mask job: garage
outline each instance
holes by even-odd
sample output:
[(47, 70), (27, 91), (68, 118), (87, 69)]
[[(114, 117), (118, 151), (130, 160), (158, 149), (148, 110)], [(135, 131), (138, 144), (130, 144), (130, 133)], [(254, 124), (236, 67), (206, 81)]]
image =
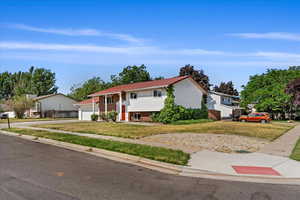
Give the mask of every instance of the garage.
[(95, 113), (97, 114), (99, 111), (97, 102), (95, 102), (95, 108), (94, 108), (95, 110), (93, 111), (93, 104), (92, 99), (87, 99), (89, 100), (85, 100), (81, 102), (78, 102), (80, 103), (76, 105), (79, 106), (78, 111), (78, 116), (79, 120), (85, 120), (89, 121), (91, 120), (91, 116), (94, 112)]

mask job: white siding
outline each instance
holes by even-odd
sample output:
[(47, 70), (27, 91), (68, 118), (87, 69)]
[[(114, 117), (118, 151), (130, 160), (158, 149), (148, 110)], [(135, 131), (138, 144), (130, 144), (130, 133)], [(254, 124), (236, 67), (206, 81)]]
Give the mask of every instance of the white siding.
[(160, 97), (154, 97), (153, 94), (154, 89), (148, 90), (138, 91), (133, 93), (137, 93), (137, 99), (130, 99), (130, 93), (132, 92), (128, 92), (126, 95), (126, 102), (127, 108), (126, 112), (143, 111), (145, 112), (150, 111), (160, 111), (164, 106), (164, 101), (166, 97), (166, 93), (165, 89), (161, 88), (162, 89), (156, 89), (162, 91), (162, 96)]
[(78, 109), (73, 105), (77, 102), (76, 101), (62, 95), (56, 95), (43, 99), (39, 100), (40, 103), (41, 101), (41, 109), (43, 112), (48, 110), (65, 111), (74, 111)]
[[(92, 104), (88, 104), (84, 105), (80, 105), (78, 112), (79, 121), (80, 120), (86, 120), (90, 121), (91, 120), (91, 116), (93, 113), (93, 108)], [(98, 114), (99, 110), (98, 112), (98, 106), (96, 103), (95, 108), (95, 114)]]
[(211, 93), (210, 93), (208, 97), (208, 105), (207, 103), (208, 109), (221, 111), (221, 117), (224, 118), (230, 118), (232, 115), (233, 107), (229, 106), (228, 106), (221, 104), (221, 97), (222, 96)]
[(174, 87), (175, 103), (178, 105), (185, 106), (183, 107), (190, 108), (201, 108), (201, 104), (203, 93), (190, 79), (185, 79), (181, 81), (175, 84), (174, 83)]

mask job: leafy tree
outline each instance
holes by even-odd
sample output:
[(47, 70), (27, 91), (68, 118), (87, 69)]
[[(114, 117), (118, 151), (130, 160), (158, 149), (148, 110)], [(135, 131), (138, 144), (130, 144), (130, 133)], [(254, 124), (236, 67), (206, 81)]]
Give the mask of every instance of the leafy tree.
[(33, 105), (33, 101), (25, 96), (25, 95), (21, 96), (17, 96), (13, 98), (14, 99), (8, 101), (8, 103), (15, 113), (16, 117), (17, 118), (22, 119), (20, 118), (24, 118), (24, 115), (26, 111), (30, 109)]
[(206, 75), (205, 75), (203, 70), (195, 70), (193, 66), (189, 64), (182, 67), (180, 69), (179, 75), (182, 76), (186, 76), (186, 75), (190, 76), (203, 87), (207, 90), (210, 90), (210, 86), (211, 86), (209, 82), (209, 77)]
[(289, 83), (286, 88), (285, 91), (288, 94), (292, 96), (292, 103), (295, 105), (299, 106), (300, 104), (300, 78), (299, 78), (297, 79), (296, 79), (290, 82)]
[(111, 75), (112, 85), (117, 85), (133, 83), (138, 82), (148, 81), (151, 80), (150, 74), (149, 73), (146, 69), (146, 66), (144, 65), (139, 66), (133, 65), (135, 66), (128, 66), (124, 68), (122, 72), (121, 72), (117, 75)]
[(300, 66), (291, 66), (290, 65), (289, 70), (300, 70)]
[(230, 81), (226, 83), (225, 82), (221, 82), (219, 86), (215, 85), (217, 86), (214, 86), (213, 90), (216, 92), (218, 92), (230, 95), (238, 96), (239, 94), (237, 90), (235, 89), (232, 81)]
[(104, 89), (108, 88), (110, 84), (109, 83), (105, 83), (100, 77), (94, 77), (86, 81), (81, 85), (73, 85), (71, 88), (71, 94), (70, 92), (69, 96), (75, 99), (80, 101), (88, 98), (88, 95)]
[(8, 72), (2, 72), (4, 73), (0, 73), (0, 100), (3, 99), (8, 99), (12, 97), (14, 88), (14, 83), (12, 79), (12, 74)]
[(30, 76), (31, 74), (31, 83), (29, 86), (30, 89), (32, 94), (36, 94), (38, 96), (52, 94), (57, 93), (58, 87), (56, 86), (55, 85), (56, 80), (55, 75), (56, 74), (47, 69), (41, 68), (37, 68), (29, 72)]
[(250, 79), (246, 86), (243, 86), (243, 90), (241, 93), (241, 105), (245, 107), (249, 104), (255, 104), (255, 108), (259, 111), (269, 112), (273, 118), (284, 118), (286, 113), (291, 110), (292, 105), (291, 96), (285, 93), (285, 89), (287, 85), (290, 81), (300, 77), (300, 70), (295, 70), (291, 69), (285, 70), (270, 69), (266, 71), (268, 72), (258, 75), (250, 76)]
[(56, 93), (58, 88), (55, 85), (56, 80), (55, 78), (55, 74), (49, 70), (42, 68), (38, 68), (30, 67), (29, 71), (24, 72), (20, 71), (15, 73), (11, 73), (7, 72), (0, 73), (0, 99), (9, 99), (15, 96), (21, 96), (25, 94), (35, 94), (39, 96), (44, 95)]

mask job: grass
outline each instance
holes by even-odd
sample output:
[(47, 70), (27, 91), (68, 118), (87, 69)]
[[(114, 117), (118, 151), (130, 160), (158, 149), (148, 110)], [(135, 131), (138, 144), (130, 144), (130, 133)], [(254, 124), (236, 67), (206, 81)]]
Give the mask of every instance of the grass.
[[(20, 122), (25, 122), (40, 121), (48, 121), (59, 120), (63, 120), (78, 119), (76, 118), (29, 118), (19, 119), (15, 118), (11, 118), (9, 119), (11, 123)], [(7, 123), (7, 119), (0, 119), (0, 123)]]
[(202, 123), (213, 122), (213, 120), (209, 119), (199, 119), (195, 120), (180, 120), (170, 123), (173, 125), (186, 125), (191, 124)]
[(300, 137), (296, 144), (291, 155), (290, 154), (290, 158), (295, 160), (300, 161)]
[(179, 125), (157, 125), (149, 126), (137, 125), (122, 123), (91, 122), (78, 122), (74, 123), (54, 124), (37, 125), (36, 127), (48, 128), (53, 129), (77, 132), (104, 135), (108, 135), (121, 137), (128, 138), (140, 138), (152, 135), (168, 133), (201, 133), (224, 134), (231, 134), (245, 136), (256, 137), (266, 139), (271, 141), (277, 138), (295, 126), (295, 124), (281, 123), (271, 123), (269, 124), (251, 123), (231, 122), (225, 121), (214, 121), (216, 122), (203, 123), (199, 123)]
[(55, 140), (65, 142), (91, 147), (113, 151), (142, 157), (154, 160), (175, 164), (182, 165), (186, 165), (190, 157), (190, 155), (179, 150), (176, 150), (158, 147), (154, 147), (146, 145), (135, 144), (115, 141), (99, 139), (91, 138), (86, 137), (60, 133), (54, 132), (50, 132), (41, 130), (37, 130), (18, 128), (12, 128), (10, 129), (2, 129), (4, 130), (17, 133), (19, 134), (35, 136), (35, 137), (46, 138)]

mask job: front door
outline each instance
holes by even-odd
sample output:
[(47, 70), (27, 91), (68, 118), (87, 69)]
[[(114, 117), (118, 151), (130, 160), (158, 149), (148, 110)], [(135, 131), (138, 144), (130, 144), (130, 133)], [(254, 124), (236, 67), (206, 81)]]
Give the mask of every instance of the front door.
[(126, 120), (126, 109), (125, 105), (122, 105), (122, 111), (121, 120), (124, 121)]

